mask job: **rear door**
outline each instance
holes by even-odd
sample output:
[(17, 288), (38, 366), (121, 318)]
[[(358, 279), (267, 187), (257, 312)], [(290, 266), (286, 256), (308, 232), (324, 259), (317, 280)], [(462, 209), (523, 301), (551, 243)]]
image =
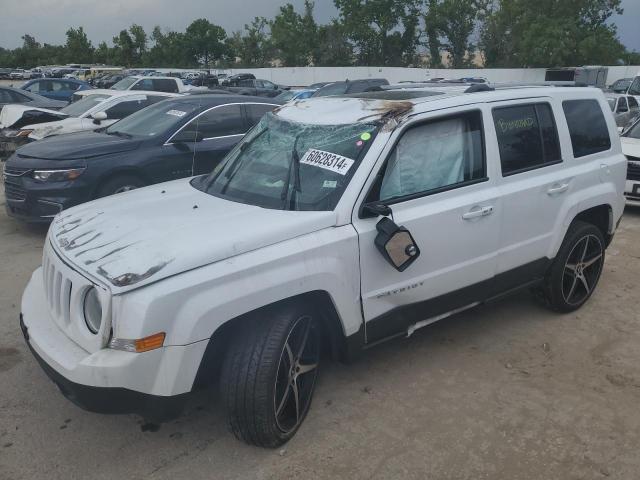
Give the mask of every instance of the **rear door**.
[(523, 283), (543, 274), (547, 266), (547, 259), (558, 225), (565, 199), (576, 186), (574, 176), (564, 167), (555, 118), (563, 118), (559, 105), (550, 99), (544, 99), (511, 101), (493, 104), (492, 109), (492, 120), (487, 130), (488, 141), (497, 143), (500, 168), (499, 185), (503, 201), (502, 226), (499, 243), (500, 253), (497, 260), (497, 273), (501, 279)]
[(171, 148), (176, 151), (174, 164), (176, 172), (190, 171), (187, 175), (182, 176), (205, 174), (211, 172), (214, 168), (243, 136), (247, 129), (242, 115), (241, 104), (227, 104), (210, 108), (193, 119), (171, 138), (166, 148)]
[(377, 249), (374, 242), (378, 233), (376, 227), (380, 218), (363, 218), (361, 211), (354, 211), (353, 223), (359, 235), (361, 270), (361, 292), (367, 342), (372, 342), (407, 330), (410, 325), (474, 303), (490, 295), (496, 264), (496, 255), (501, 227), (501, 200), (487, 160), (494, 154), (485, 148), (483, 131), (483, 108), (464, 107), (448, 114), (414, 122), (395, 135), (379, 162), (376, 179), (361, 203), (379, 201), (391, 207), (393, 221), (409, 230), (421, 252), (416, 261), (401, 273), (387, 262)]

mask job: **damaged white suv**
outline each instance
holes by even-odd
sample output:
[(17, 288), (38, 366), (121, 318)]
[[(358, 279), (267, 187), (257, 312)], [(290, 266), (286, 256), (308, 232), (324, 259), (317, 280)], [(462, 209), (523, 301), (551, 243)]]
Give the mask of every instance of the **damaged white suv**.
[(21, 327), (33, 354), (66, 396), (85, 409), (102, 412), (136, 412), (148, 417), (175, 415), (193, 389), (218, 383), (233, 433), (246, 442), (271, 448), (291, 439), (309, 410), (323, 350), (347, 358), (382, 340), (412, 333), (415, 329), (520, 288), (534, 288), (554, 310), (566, 312), (578, 308), (592, 295), (603, 269), (604, 254), (623, 212), (626, 163), (608, 105), (600, 90), (585, 88), (514, 88), (495, 91), (484, 86), (465, 93), (435, 95), (426, 91), (372, 92), (356, 98), (331, 97), (295, 102), (265, 116), (212, 174), (154, 186), (98, 200), (60, 213), (48, 232), (42, 266), (34, 272), (22, 299)]

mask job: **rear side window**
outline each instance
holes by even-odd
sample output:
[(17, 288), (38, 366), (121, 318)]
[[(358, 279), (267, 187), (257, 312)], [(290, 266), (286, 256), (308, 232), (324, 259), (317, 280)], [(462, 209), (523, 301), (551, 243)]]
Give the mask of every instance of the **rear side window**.
[(563, 108), (568, 125), (575, 159), (581, 157), (610, 149), (611, 145), (607, 124), (601, 108), (599, 102), (593, 98), (588, 100), (568, 100), (563, 102)]
[(182, 129), (173, 139), (174, 142), (188, 142), (195, 141), (196, 137), (196, 133), (203, 139), (208, 139), (225, 136), (234, 135), (240, 135), (246, 132), (242, 119), (240, 105), (234, 104), (214, 108), (197, 117)]
[(178, 87), (176, 81), (169, 79), (155, 79), (152, 81), (153, 85), (153, 90), (163, 92), (174, 93), (178, 93)]
[(274, 109), (276, 105), (262, 104), (245, 104), (249, 126), (250, 128), (257, 124), (264, 115)]
[(629, 106), (631, 109), (638, 108), (638, 104), (635, 98), (633, 97), (628, 97)]
[(150, 104), (147, 100), (129, 100), (120, 102), (106, 110), (107, 116), (110, 119), (116, 119), (120, 120), (145, 107)]
[(493, 117), (497, 135), (503, 176), (506, 176), (557, 163), (561, 161), (561, 156), (557, 132), (551, 108), (548, 104), (535, 104), (499, 108), (493, 109)]

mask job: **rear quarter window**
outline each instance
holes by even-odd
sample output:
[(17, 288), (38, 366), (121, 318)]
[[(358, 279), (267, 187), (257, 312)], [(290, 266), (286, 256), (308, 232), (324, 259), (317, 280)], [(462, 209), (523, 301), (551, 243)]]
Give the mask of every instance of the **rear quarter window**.
[(611, 142), (608, 127), (602, 110), (598, 101), (594, 99), (586, 100), (567, 100), (562, 103), (570, 134), (574, 157), (577, 158), (600, 152), (609, 150), (611, 147)]

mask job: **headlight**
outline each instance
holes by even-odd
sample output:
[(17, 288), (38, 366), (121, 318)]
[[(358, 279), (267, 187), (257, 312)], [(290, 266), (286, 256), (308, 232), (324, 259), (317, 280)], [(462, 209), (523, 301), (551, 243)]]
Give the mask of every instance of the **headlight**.
[(73, 180), (79, 177), (83, 172), (85, 168), (80, 168), (76, 169), (47, 170), (35, 170), (33, 173), (33, 179), (44, 182), (53, 182)]
[(83, 310), (85, 322), (87, 326), (92, 333), (97, 334), (100, 329), (102, 318), (102, 308), (98, 293), (95, 287), (92, 287), (85, 293), (83, 305)]

